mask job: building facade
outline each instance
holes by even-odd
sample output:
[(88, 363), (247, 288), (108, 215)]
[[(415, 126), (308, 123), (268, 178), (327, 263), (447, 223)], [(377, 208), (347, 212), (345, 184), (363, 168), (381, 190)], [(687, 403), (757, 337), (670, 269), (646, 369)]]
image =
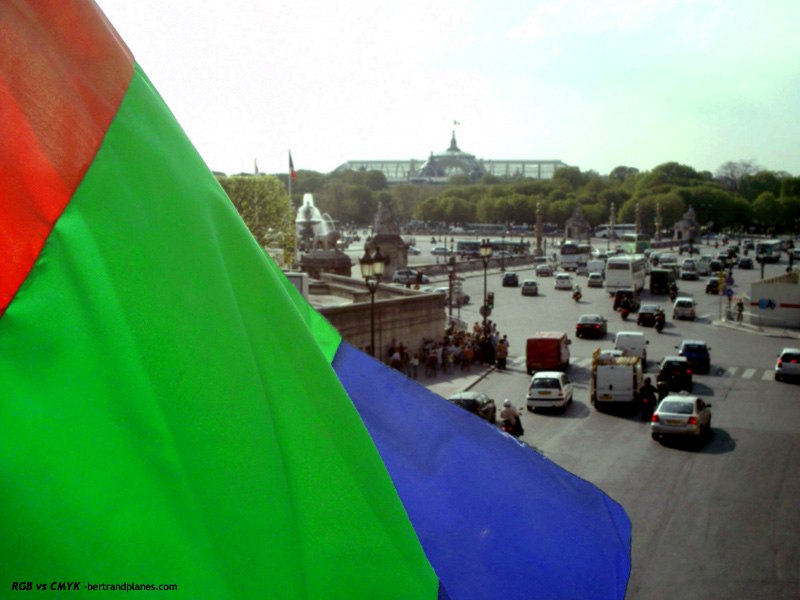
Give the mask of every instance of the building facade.
[(500, 177), (519, 177), (537, 179), (551, 179), (556, 170), (569, 165), (559, 160), (508, 160), (480, 159), (458, 148), (454, 131), (449, 148), (443, 152), (431, 153), (427, 159), (393, 160), (388, 159), (370, 160), (350, 160), (336, 168), (334, 172), (353, 170), (369, 171), (374, 170), (381, 171), (386, 177), (388, 184), (410, 183), (420, 185), (439, 185), (447, 183), (453, 175), (466, 175), (474, 183), (484, 175), (492, 175)]

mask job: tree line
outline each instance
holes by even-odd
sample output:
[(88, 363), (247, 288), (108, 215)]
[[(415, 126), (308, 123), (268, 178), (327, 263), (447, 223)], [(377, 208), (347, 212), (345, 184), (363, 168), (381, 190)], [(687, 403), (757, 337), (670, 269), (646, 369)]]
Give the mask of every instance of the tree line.
[(657, 209), (664, 228), (670, 228), (692, 206), (698, 223), (712, 231), (748, 231), (752, 226), (763, 232), (796, 234), (800, 225), (800, 178), (786, 173), (762, 169), (752, 161), (726, 161), (714, 174), (674, 162), (664, 163), (647, 172), (628, 166), (615, 167), (607, 176), (573, 167), (559, 168), (550, 181), (485, 175), (474, 185), (467, 176), (454, 175), (445, 186), (389, 185), (381, 171), (349, 171), (326, 174), (301, 169), (292, 183), (292, 197), (287, 196), (287, 174), (256, 176), (245, 174), (228, 177), (218, 173), (217, 178), (255, 237), (263, 245), (270, 243), (284, 245), (293, 231), (293, 217), (305, 193), (312, 193), (317, 207), (341, 223), (342, 228), (365, 226), (372, 223), (379, 203), (387, 204), (402, 224), (412, 220), (452, 224), (479, 223), (535, 224), (537, 206), (543, 211), (543, 220), (561, 228), (579, 205), (591, 226), (608, 223), (613, 209), (616, 223), (634, 223), (638, 205), (640, 222), (646, 231), (653, 231)]

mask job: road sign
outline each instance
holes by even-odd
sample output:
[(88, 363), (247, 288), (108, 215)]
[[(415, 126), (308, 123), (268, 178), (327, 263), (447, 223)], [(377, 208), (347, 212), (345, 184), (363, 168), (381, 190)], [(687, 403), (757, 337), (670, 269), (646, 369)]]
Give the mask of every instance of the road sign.
[(734, 278), (732, 277), (728, 277), (726, 281), (726, 285), (730, 286), (734, 285)]
[(731, 298), (733, 295), (733, 291), (732, 289), (728, 289), (725, 291), (725, 295), (729, 298)]
[(483, 317), (487, 317), (491, 315), (492, 310), (490, 307), (486, 306), (481, 306), (479, 310), (481, 316)]

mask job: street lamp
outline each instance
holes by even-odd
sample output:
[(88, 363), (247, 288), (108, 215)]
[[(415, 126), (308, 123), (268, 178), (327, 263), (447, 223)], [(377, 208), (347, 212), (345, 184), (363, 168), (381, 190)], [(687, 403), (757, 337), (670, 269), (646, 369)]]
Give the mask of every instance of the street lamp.
[(365, 254), (360, 260), (361, 273), (365, 281), (371, 296), (371, 336), (370, 355), (375, 357), (375, 295), (382, 276), (383, 276), (385, 260), (378, 247), (373, 255), (369, 250), (365, 250)]
[(501, 255), (501, 259), (502, 263), (501, 268), (501, 272), (505, 272), (505, 253), (506, 247), (505, 243), (506, 229), (504, 229), (501, 234), (502, 238)]
[(484, 239), (479, 247), (479, 255), (483, 263), (484, 269), (484, 291), (483, 306), (481, 310), (483, 317), (483, 324), (485, 329), (489, 310), (487, 304), (487, 275), (488, 265), (492, 255), (492, 246), (488, 239)]
[(454, 251), (454, 246), (455, 242), (453, 237), (450, 238), (450, 255), (448, 259), (448, 263), (450, 267), (449, 280), (448, 310), (448, 314), (452, 322), (453, 304), (453, 288), (455, 280), (456, 268), (456, 259)]

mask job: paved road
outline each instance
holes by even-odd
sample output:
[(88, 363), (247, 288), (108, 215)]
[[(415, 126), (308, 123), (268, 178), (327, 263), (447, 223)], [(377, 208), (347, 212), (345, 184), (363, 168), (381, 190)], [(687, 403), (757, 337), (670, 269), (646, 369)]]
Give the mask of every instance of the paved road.
[[(626, 598), (655, 600), (678, 597), (689, 599), (800, 599), (800, 424), (800, 386), (773, 381), (775, 356), (782, 347), (800, 345), (800, 340), (758, 334), (741, 328), (719, 326), (719, 298), (704, 294), (704, 280), (680, 283), (681, 294), (696, 298), (699, 317), (695, 322), (670, 320), (662, 334), (620, 319), (604, 290), (587, 288), (580, 277), (585, 299), (576, 304), (569, 293), (553, 290), (553, 278), (540, 278), (540, 297), (522, 297), (518, 288), (501, 288), (499, 273), (490, 273), (489, 288), (496, 296), (493, 318), (512, 342), (511, 368), (506, 372), (492, 372), (473, 387), (501, 401), (506, 397), (523, 406), (528, 379), (522, 354), (526, 336), (540, 330), (562, 330), (570, 334), (573, 360), (568, 373), (576, 385), (575, 401), (566, 413), (526, 413), (522, 416), (526, 432), (524, 441), (565, 468), (599, 486), (626, 508), (633, 522), (633, 570)], [(650, 375), (655, 375), (654, 361), (672, 352), (681, 339), (703, 339), (712, 347), (712, 369), (708, 375), (696, 376), (694, 391), (713, 405), (713, 438), (705, 445), (653, 442), (648, 424), (623, 409), (612, 414), (599, 413), (589, 404), (588, 391), (591, 352), (598, 347), (613, 347), (613, 333), (623, 330), (645, 331), (649, 339)], [(576, 339), (572, 334), (577, 316), (586, 313), (602, 313), (609, 321), (609, 334), (601, 341)], [(745, 290), (744, 283), (759, 277), (759, 271), (734, 271), (737, 292)], [(475, 298), (482, 298), (483, 278), (469, 278), (465, 289)], [(462, 317), (470, 323), (480, 318), (475, 304), (463, 308)], [(646, 292), (644, 299), (670, 305), (666, 296), (650, 298)], [(786, 265), (767, 266), (777, 275)], [(532, 273), (519, 271), (523, 280)]]

